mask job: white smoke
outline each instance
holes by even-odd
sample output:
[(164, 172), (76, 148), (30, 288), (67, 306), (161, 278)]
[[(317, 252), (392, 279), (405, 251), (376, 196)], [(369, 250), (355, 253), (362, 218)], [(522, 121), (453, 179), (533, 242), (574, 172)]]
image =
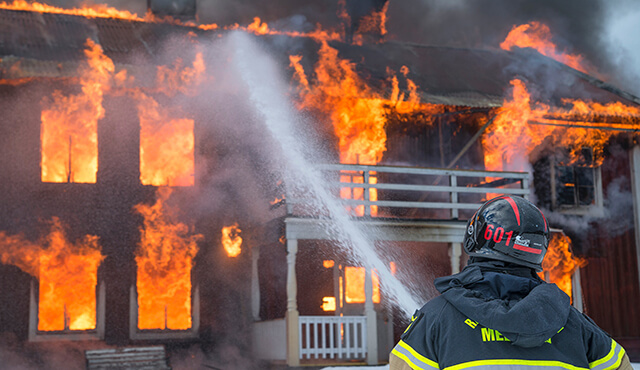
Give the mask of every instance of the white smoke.
[(633, 94), (640, 95), (640, 37), (640, 3), (636, 1), (630, 1), (622, 0), (620, 1), (613, 1), (608, 3), (607, 22), (605, 37), (607, 40), (608, 50), (613, 62), (619, 67), (618, 77), (626, 89)]

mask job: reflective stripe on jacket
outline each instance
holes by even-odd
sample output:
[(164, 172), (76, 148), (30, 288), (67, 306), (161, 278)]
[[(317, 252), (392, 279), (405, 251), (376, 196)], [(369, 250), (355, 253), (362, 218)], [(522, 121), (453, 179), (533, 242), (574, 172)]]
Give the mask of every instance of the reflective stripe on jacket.
[(533, 369), (568, 369), (572, 370), (593, 369), (631, 369), (625, 350), (587, 317), (568, 304), (568, 298), (554, 285), (542, 282), (524, 275), (516, 276), (486, 271), (475, 266), (467, 266), (463, 272), (435, 283), (443, 294), (431, 300), (413, 315), (411, 322), (390, 355), (390, 370), (429, 369), (500, 369), (504, 370)]

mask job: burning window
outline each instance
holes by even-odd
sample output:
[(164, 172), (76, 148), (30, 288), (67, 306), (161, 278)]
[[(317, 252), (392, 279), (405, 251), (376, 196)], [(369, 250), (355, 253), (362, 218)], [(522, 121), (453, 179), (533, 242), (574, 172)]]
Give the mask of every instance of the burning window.
[(137, 321), (138, 329), (157, 329), (184, 330), (192, 328), (192, 289), (191, 274), (193, 266), (193, 260), (198, 250), (197, 241), (201, 239), (202, 235), (192, 233), (187, 225), (176, 220), (174, 208), (167, 204), (171, 193), (171, 188), (158, 188), (156, 203), (150, 206), (142, 204), (135, 206), (136, 211), (144, 216), (144, 225), (140, 228), (141, 234), (141, 240), (136, 254), (137, 272)]
[[(9, 236), (0, 231), (0, 257), (2, 262), (14, 265), (38, 279), (38, 288), (32, 287), (32, 319), (30, 332), (67, 332), (93, 330), (97, 328), (97, 271), (104, 257), (101, 253), (97, 237), (89, 235), (74, 243), (67, 239), (64, 227), (59, 219), (54, 218), (48, 235), (37, 243), (30, 242), (20, 235)], [(38, 298), (36, 303), (36, 289)]]
[[(342, 311), (346, 304), (358, 304), (365, 303), (366, 298), (365, 285), (366, 272), (364, 267), (338, 265), (332, 260), (323, 260), (323, 268), (332, 269), (337, 273), (338, 279), (335, 296), (323, 297), (322, 306), (323, 311), (335, 311), (339, 308)], [(379, 279), (378, 275), (374, 270), (371, 275), (372, 285), (372, 301), (375, 303), (380, 303), (381, 299)]]
[[(344, 268), (345, 300), (346, 303), (365, 303), (365, 267), (357, 267), (347, 266)], [(377, 275), (374, 270), (371, 277), (373, 286), (373, 297), (372, 299), (374, 303), (380, 303), (380, 297), (379, 280)]]
[[(167, 106), (159, 103), (157, 99), (141, 91), (137, 91), (133, 94), (137, 102), (138, 116), (140, 123), (140, 180), (143, 185), (164, 186), (194, 186), (194, 120), (187, 118), (176, 118), (183, 115), (179, 108)], [(172, 97), (179, 93), (187, 95), (194, 94), (198, 85), (206, 80), (205, 71), (205, 64), (201, 53), (197, 53), (191, 66), (183, 66), (182, 59), (177, 59), (172, 66), (162, 66), (158, 67), (156, 78), (156, 91), (168, 97)]]
[(108, 88), (114, 68), (113, 62), (103, 54), (101, 47), (91, 40), (87, 40), (87, 48), (85, 52), (87, 59), (87, 64), (82, 66), (80, 70), (81, 91), (74, 95), (65, 95), (59, 91), (55, 91), (52, 97), (44, 102), (44, 108), (41, 114), (41, 178), (43, 182), (51, 182), (64, 183), (70, 182), (83, 183), (95, 183), (98, 166), (98, 150), (97, 123), (104, 115), (104, 109), (102, 103), (104, 91)]
[(194, 123), (193, 119), (177, 118), (172, 118), (169, 111), (152, 98), (142, 93), (137, 94), (139, 116), (141, 129), (140, 134), (140, 180), (143, 185), (166, 186), (194, 186)]

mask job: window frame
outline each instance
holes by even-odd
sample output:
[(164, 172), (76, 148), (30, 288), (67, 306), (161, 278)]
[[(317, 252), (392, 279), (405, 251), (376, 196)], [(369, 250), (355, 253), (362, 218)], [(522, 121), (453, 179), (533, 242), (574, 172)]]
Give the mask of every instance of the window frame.
[[(555, 160), (551, 160), (550, 168), (551, 202), (552, 209), (564, 214), (580, 215), (593, 214), (600, 214), (604, 212), (604, 201), (602, 179), (601, 166), (578, 165), (560, 166)], [(558, 167), (581, 168), (589, 168), (593, 169), (594, 193), (594, 199), (592, 204), (587, 205), (573, 204), (575, 205), (563, 204), (559, 204), (558, 194), (559, 190), (557, 186)], [(574, 194), (578, 190), (574, 188)]]

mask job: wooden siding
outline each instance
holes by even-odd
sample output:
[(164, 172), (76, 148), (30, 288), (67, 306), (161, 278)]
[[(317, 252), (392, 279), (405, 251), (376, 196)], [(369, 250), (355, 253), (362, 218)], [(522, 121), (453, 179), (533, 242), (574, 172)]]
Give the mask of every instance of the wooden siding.
[(630, 173), (628, 152), (619, 146), (614, 145), (609, 148), (609, 154), (602, 167), (602, 174), (605, 202), (612, 201), (611, 197), (629, 197), (628, 202), (620, 202), (620, 198), (616, 199), (618, 209), (612, 210), (608, 216), (590, 225), (588, 238), (581, 246), (581, 255), (589, 261), (581, 270), (581, 279), (586, 313), (601, 327), (624, 346), (633, 360), (640, 361), (640, 317), (637, 313), (640, 302), (640, 284), (636, 253), (635, 230), (632, 225), (633, 219), (633, 210), (631, 206)]

